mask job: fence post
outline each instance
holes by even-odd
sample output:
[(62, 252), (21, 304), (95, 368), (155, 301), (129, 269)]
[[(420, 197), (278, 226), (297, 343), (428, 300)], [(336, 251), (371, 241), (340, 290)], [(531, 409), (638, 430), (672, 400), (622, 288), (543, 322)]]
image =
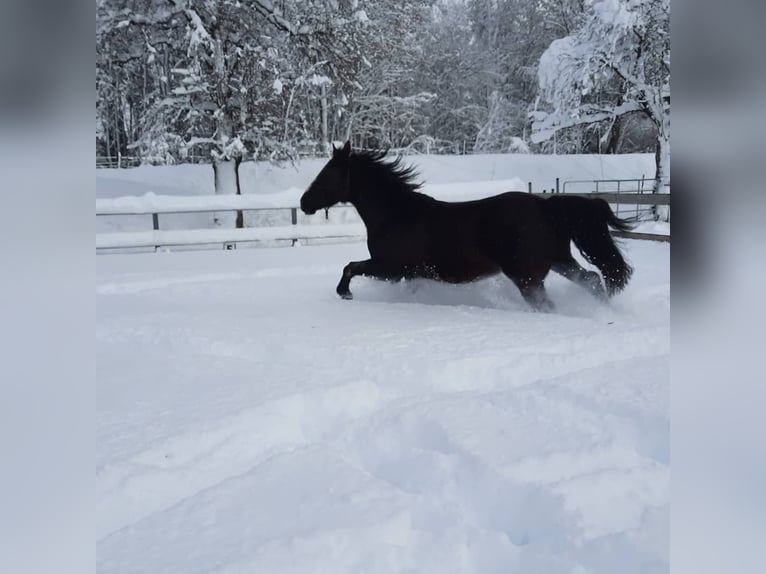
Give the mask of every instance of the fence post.
[(528, 183), (528, 193), (532, 194), (532, 183), (530, 180)]
[(556, 181), (556, 188), (555, 192), (556, 194), (560, 193), (560, 180), (557, 176)]
[[(617, 180), (617, 193), (619, 196), (621, 189), (621, 181), (619, 180)], [(619, 216), (620, 206), (619, 202), (617, 205), (616, 214), (616, 216)]]
[[(297, 207), (293, 207), (290, 209), (291, 213), (291, 222), (293, 226), (297, 225)], [(295, 246), (297, 241), (294, 237), (292, 240), (291, 246)]]
[[(158, 214), (156, 213), (152, 213), (152, 217), (153, 229), (155, 231), (159, 231), (159, 223)], [(155, 245), (155, 252), (157, 252), (160, 246)]]

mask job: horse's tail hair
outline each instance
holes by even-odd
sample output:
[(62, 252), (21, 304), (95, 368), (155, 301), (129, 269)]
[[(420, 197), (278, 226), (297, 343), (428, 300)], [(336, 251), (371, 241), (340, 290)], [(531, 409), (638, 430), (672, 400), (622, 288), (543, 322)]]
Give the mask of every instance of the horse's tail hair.
[(606, 219), (608, 226), (619, 231), (627, 232), (628, 231), (632, 231), (636, 226), (636, 222), (617, 217), (611, 209), (607, 201), (601, 198), (594, 198), (590, 200), (597, 203)]
[(556, 215), (556, 219), (563, 225), (570, 238), (586, 260), (597, 267), (603, 275), (608, 296), (616, 294), (625, 288), (633, 274), (633, 269), (626, 261), (618, 246), (609, 232), (609, 228), (621, 231), (631, 231), (635, 226), (631, 221), (619, 218), (615, 215), (606, 201), (600, 198), (588, 198), (576, 196), (556, 195), (547, 200)]

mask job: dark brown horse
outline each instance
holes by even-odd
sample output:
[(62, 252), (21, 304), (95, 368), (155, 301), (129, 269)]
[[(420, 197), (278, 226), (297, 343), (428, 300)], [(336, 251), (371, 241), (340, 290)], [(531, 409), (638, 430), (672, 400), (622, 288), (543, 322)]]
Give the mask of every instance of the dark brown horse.
[[(624, 289), (632, 272), (613, 240), (608, 228), (627, 230), (631, 228), (627, 221), (617, 218), (604, 200), (557, 194), (546, 198), (526, 193), (510, 192), (479, 200), (463, 202), (442, 202), (420, 192), (414, 169), (400, 165), (402, 160), (386, 161), (384, 152), (352, 151), (347, 142), (342, 149), (334, 149), (332, 157), (301, 198), (301, 209), (309, 215), (340, 202), (352, 203), (366, 225), (370, 259), (346, 264), (336, 290), (341, 297), (351, 299), (350, 280), (359, 275), (386, 280), (399, 280), (419, 277), (455, 283), (468, 282), (502, 272), (518, 287), (524, 298), (535, 310), (554, 310), (543, 285), (545, 277), (552, 270), (585, 287), (597, 296), (604, 298)], [(571, 255), (570, 241), (574, 242), (584, 257), (602, 272), (606, 290), (597, 272), (583, 269)]]

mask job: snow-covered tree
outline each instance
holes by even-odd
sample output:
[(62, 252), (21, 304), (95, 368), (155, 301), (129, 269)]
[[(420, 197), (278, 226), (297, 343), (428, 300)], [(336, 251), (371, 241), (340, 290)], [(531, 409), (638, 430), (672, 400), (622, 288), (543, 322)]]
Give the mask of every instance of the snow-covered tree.
[(423, 30), (430, 18), (429, 7), (433, 0), (392, 0), (388, 2), (367, 2), (357, 45), (359, 57), (356, 76), (340, 95), (347, 103), (337, 118), (341, 132), (335, 134), (338, 139), (352, 139), (355, 145), (380, 148), (405, 146), (424, 133), (423, 110), (435, 96), (420, 85), (417, 70), (425, 55), (421, 38)]
[(423, 131), (429, 134), (438, 146), (453, 153), (461, 151), (466, 143), (471, 144), (483, 123), (486, 107), (480, 88), (483, 74), (481, 67), (475, 63), (472, 39), (472, 23), (465, 2), (453, 0), (440, 0), (433, 6), (431, 19), (424, 25), (419, 35), (421, 50), (414, 73), (420, 89), (425, 92), (435, 94), (434, 98), (419, 110), (423, 123)]
[[(650, 119), (656, 131), (656, 168), (655, 191), (660, 191), (669, 180), (670, 134), (670, 63), (669, 0), (586, 0), (584, 15), (580, 24), (570, 35), (552, 42), (540, 59), (538, 70), (541, 98), (552, 105), (552, 111), (537, 111), (533, 113), (534, 125), (533, 141), (544, 141), (560, 130), (578, 125), (607, 121), (614, 122), (625, 114), (640, 113)], [(607, 139), (613, 130), (604, 130), (603, 138)], [(611, 91), (613, 96), (603, 96)]]
[[(653, 132), (667, 134), (669, 102), (657, 57), (667, 39), (667, 0), (312, 0), (97, 0), (97, 155), (134, 155), (149, 163), (207, 162), (213, 164), (217, 193), (238, 193), (238, 162), (250, 159), (277, 161), (329, 152), (328, 142), (351, 139), (356, 146), (408, 148), (434, 153), (468, 151), (565, 153), (647, 151), (647, 125), (659, 125)], [(533, 119), (538, 144), (529, 147)], [(652, 99), (659, 85), (661, 106)], [(229, 225), (233, 217), (221, 217), (218, 222)], [(555, 130), (555, 140), (540, 141)]]
[(553, 18), (549, 9), (551, 4), (566, 5), (570, 0), (469, 0), (467, 5), (471, 18), (473, 34), (471, 40), (474, 64), (481, 72), (477, 96), (480, 100), (484, 111), (481, 124), (475, 138), (475, 150), (506, 152), (514, 138), (528, 139), (529, 134), (529, 107), (537, 94), (536, 66), (540, 56), (553, 38), (559, 37), (562, 31), (552, 23), (562, 18), (558, 13)]
[[(145, 155), (183, 157), (191, 153), (209, 155), (213, 164), (216, 194), (236, 194), (240, 193), (238, 167), (243, 157), (263, 154), (270, 158), (291, 157), (300, 138), (294, 137), (306, 127), (295, 104), (301, 94), (333, 82), (327, 75), (333, 75), (338, 82), (344, 81), (344, 65), (353, 52), (343, 40), (349, 38), (345, 31), (361, 24), (354, 10), (345, 16), (335, 0), (309, 0), (275, 3), (268, 0), (101, 0), (97, 5), (98, 41), (103, 46), (119, 38), (126, 47), (122, 52), (134, 52), (149, 65), (156, 84), (143, 118), (141, 134), (135, 144)], [(228, 226), (234, 225), (234, 215), (216, 214), (216, 223)], [(242, 217), (238, 215), (236, 225), (242, 226)]]

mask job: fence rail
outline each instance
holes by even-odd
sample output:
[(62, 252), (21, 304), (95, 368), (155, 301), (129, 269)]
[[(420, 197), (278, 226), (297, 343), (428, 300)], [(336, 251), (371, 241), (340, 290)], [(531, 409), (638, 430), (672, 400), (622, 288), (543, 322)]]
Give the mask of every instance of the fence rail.
[(189, 155), (183, 158), (174, 159), (169, 157), (137, 156), (117, 155), (119, 156), (96, 156), (96, 169), (120, 169), (137, 167), (143, 165), (166, 165), (189, 164), (206, 164), (212, 161), (210, 156), (198, 155)]
[[(96, 155), (96, 169), (109, 168), (115, 169), (136, 167), (140, 165), (154, 165), (207, 164), (212, 163), (212, 156), (206, 155), (190, 154), (184, 157), (160, 156), (119, 155)], [(455, 142), (444, 140), (433, 140), (429, 142), (425, 140), (416, 140), (407, 146), (387, 148), (390, 153), (397, 153), (403, 155), (470, 155), (474, 153), (474, 143), (466, 141)], [(309, 146), (302, 146), (294, 151), (294, 158), (327, 158), (323, 144), (317, 144)], [(249, 156), (248, 159), (255, 159)]]
[(612, 231), (611, 235), (615, 237), (643, 240), (648, 240), (662, 242), (670, 242), (670, 235), (647, 233), (628, 231)]
[(670, 205), (670, 194), (659, 194), (643, 193), (641, 194), (629, 193), (599, 192), (597, 193), (568, 193), (565, 195), (574, 196), (578, 196), (590, 198), (601, 198), (611, 204), (620, 205), (660, 206), (666, 206)]
[(361, 239), (367, 234), (363, 224), (296, 225), (255, 228), (178, 230), (162, 231), (158, 230), (135, 232), (121, 232), (96, 234), (96, 250), (103, 250), (149, 248), (174, 247), (201, 245), (221, 245), (226, 249), (241, 243), (247, 243), (271, 241), (291, 241), (294, 246), (298, 241), (336, 239)]
[[(654, 195), (654, 180), (643, 178), (622, 179), (567, 180), (563, 183), (561, 192), (569, 194), (576, 193), (605, 193), (649, 195)], [(655, 216), (656, 206), (661, 205), (669, 206), (669, 203), (661, 203), (660, 200), (648, 204), (637, 202), (627, 202), (616, 200), (609, 200), (611, 204), (616, 206), (616, 215), (624, 217), (625, 209), (620, 207), (627, 204), (632, 205), (627, 211), (637, 219), (644, 215)], [(666, 195), (669, 190), (669, 184), (665, 184), (666, 192), (658, 195)], [(647, 209), (647, 206), (652, 206), (652, 209)], [(559, 186), (557, 181), (557, 192)], [(669, 217), (669, 207), (667, 213)]]

